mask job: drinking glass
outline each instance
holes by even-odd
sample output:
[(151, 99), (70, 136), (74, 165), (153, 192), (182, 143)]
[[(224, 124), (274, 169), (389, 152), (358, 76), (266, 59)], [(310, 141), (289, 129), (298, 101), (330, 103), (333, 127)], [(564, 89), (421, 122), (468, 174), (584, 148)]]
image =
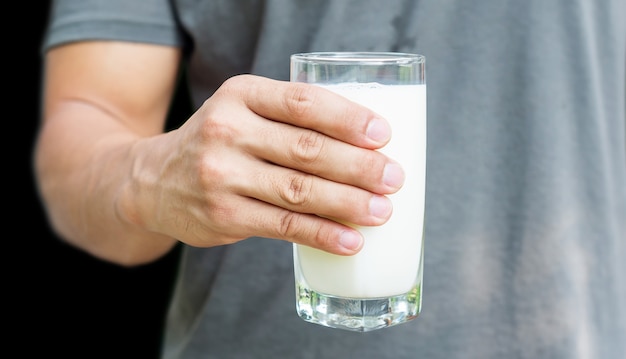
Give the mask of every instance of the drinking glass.
[(293, 250), (297, 314), (306, 321), (329, 327), (361, 332), (365, 332), (388, 327), (407, 322), (417, 317), (421, 311), (426, 160), (426, 102), (425, 57), (417, 54), (385, 52), (318, 52), (294, 54), (290, 56), (290, 80), (318, 85), (329, 89), (371, 109), (389, 121), (392, 129), (392, 139), (380, 151), (400, 163), (405, 172), (405, 183), (399, 191), (388, 196), (394, 205), (391, 218), (384, 225), (367, 227), (353, 225), (363, 234), (365, 241), (362, 250), (354, 256), (339, 256), (306, 246), (294, 244)]

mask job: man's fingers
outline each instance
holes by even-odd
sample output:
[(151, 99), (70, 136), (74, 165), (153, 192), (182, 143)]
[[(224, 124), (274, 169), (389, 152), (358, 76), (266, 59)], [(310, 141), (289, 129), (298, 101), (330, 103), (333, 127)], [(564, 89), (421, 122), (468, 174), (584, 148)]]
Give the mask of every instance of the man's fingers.
[(312, 214), (306, 214), (287, 210), (264, 202), (248, 198), (241, 206), (244, 210), (237, 213), (238, 218), (235, 219), (235, 223), (241, 223), (240, 229), (247, 228), (248, 232), (245, 236), (257, 236), (278, 239), (308, 246), (339, 255), (352, 255), (358, 252), (363, 246), (363, 238), (358, 230), (335, 221)]
[(387, 122), (374, 112), (328, 90), (315, 85), (273, 80), (251, 75), (243, 75), (231, 78), (222, 85), (227, 92), (230, 87), (237, 88), (244, 85), (247, 90), (242, 92), (242, 99), (247, 107), (262, 117), (317, 131), (340, 140), (360, 147), (372, 149), (381, 147), (388, 142), (391, 136), (391, 129)]
[(255, 121), (247, 130), (256, 133), (259, 140), (247, 143), (249, 153), (265, 161), (284, 167), (308, 173), (332, 181), (356, 186), (380, 194), (387, 194), (396, 192), (402, 185), (404, 181), (404, 172), (398, 164), (379, 152), (365, 149), (342, 142), (326, 135), (312, 130), (305, 129), (282, 123), (269, 123), (265, 121)]
[(239, 183), (240, 187), (236, 189), (241, 195), (254, 198), (296, 212), (314, 214), (336, 218), (351, 223), (370, 226), (383, 224), (390, 217), (392, 210), (391, 201), (387, 198), (356, 187), (327, 180), (316, 176), (270, 164), (262, 164), (258, 170), (241, 177)]

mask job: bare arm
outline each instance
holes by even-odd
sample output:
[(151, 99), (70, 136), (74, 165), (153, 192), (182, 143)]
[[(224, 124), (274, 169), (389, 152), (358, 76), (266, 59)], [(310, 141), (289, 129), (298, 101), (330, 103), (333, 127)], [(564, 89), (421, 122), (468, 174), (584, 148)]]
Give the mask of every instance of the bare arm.
[(42, 122), (35, 153), (35, 166), (39, 187), (53, 228), (67, 241), (101, 258), (128, 265), (150, 261), (166, 253), (175, 243), (171, 237), (150, 231), (130, 223), (120, 216), (117, 201), (121, 198), (120, 190), (130, 179), (136, 159), (130, 156), (132, 146), (142, 139), (160, 134), (163, 130), (166, 115), (175, 84), (180, 54), (176, 49), (158, 46), (109, 42), (85, 42), (55, 48), (46, 55), (45, 64)]
[(52, 51), (46, 61), (44, 117), (36, 152), (36, 173), (43, 199), (53, 226), (63, 238), (98, 257), (126, 265), (148, 262), (164, 254), (179, 240), (190, 245), (206, 247), (229, 244), (253, 236), (269, 237), (308, 245), (342, 255), (352, 255), (362, 248), (362, 238), (357, 230), (339, 223), (343, 221), (361, 225), (383, 224), (391, 215), (391, 203), (384, 195), (397, 191), (403, 181), (403, 172), (394, 162), (375, 150), (388, 142), (390, 131), (387, 123), (371, 111), (321, 88), (246, 75), (231, 78), (178, 129), (163, 134), (163, 127), (174, 85), (180, 55), (177, 50), (158, 46), (103, 42), (68, 45)]

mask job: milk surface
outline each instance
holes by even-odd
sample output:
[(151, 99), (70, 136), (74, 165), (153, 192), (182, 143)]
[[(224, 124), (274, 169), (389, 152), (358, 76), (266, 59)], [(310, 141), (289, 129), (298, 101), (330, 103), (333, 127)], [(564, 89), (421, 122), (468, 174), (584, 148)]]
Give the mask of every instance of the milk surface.
[(381, 115), (391, 124), (392, 136), (390, 142), (380, 151), (402, 164), (406, 177), (403, 187), (396, 193), (389, 196), (393, 204), (393, 213), (389, 221), (380, 226), (372, 227), (356, 226), (365, 237), (364, 248), (355, 256), (339, 256), (301, 245), (295, 245), (295, 254), (302, 274), (310, 289), (322, 294), (355, 298), (373, 298), (404, 294), (414, 287), (419, 268), (422, 247), (425, 191), (426, 143), (426, 85), (383, 85), (372, 83), (370, 84), (347, 84), (324, 86), (354, 101), (366, 106)]

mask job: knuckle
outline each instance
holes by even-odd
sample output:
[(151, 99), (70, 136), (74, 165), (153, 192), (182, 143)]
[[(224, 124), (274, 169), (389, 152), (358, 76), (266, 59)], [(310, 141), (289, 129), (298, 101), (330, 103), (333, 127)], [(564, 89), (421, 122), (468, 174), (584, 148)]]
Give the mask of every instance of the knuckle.
[(301, 238), (297, 243), (298, 243), (324, 250), (326, 249), (335, 247), (333, 237), (326, 231), (325, 231), (323, 226), (318, 226), (308, 227), (304, 225), (303, 215), (299, 213), (290, 211), (285, 211), (280, 220), (277, 230), (278, 234), (281, 238)]
[(234, 126), (232, 121), (228, 121), (228, 115), (222, 109), (210, 106), (204, 106), (200, 109), (203, 120), (200, 131), (200, 134), (205, 143), (209, 143), (219, 141), (232, 145), (237, 138), (241, 135), (241, 130)]
[(239, 75), (233, 76), (224, 80), (214, 93), (205, 100), (203, 104), (211, 104), (217, 108), (223, 108), (226, 106), (220, 105), (216, 105), (216, 103), (224, 104), (225, 102), (240, 101), (246, 97), (246, 92), (255, 87), (250, 84), (254, 82), (253, 76), (245, 74), (243, 75)]
[(204, 156), (200, 162), (200, 166), (198, 171), (199, 175), (200, 184), (203, 188), (208, 189), (217, 184), (222, 183), (226, 178), (225, 167), (220, 159), (210, 156)]
[(300, 223), (300, 218), (298, 214), (294, 212), (289, 211), (285, 211), (283, 215), (280, 218), (279, 224), (277, 229), (281, 237), (286, 238), (291, 238), (297, 236), (299, 231)]
[(320, 229), (318, 229), (313, 238), (313, 245), (314, 247), (322, 249), (329, 248), (333, 247), (333, 244), (332, 237), (325, 232)]
[(225, 230), (228, 228), (228, 224), (233, 223), (236, 213), (234, 209), (225, 205), (226, 201), (222, 199), (218, 198), (214, 200), (209, 201), (206, 213), (206, 217), (210, 223), (214, 223), (216, 227), (220, 230)]
[(245, 74), (241, 75), (237, 75), (226, 79), (219, 87), (218, 92), (231, 92), (236, 91), (237, 93), (240, 89), (251, 81), (251, 75)]
[(289, 115), (296, 118), (301, 118), (312, 109), (316, 101), (316, 93), (311, 85), (301, 84), (294, 84), (287, 93), (285, 97), (285, 107)]
[(326, 138), (318, 132), (312, 131), (305, 131), (300, 134), (295, 144), (291, 148), (290, 157), (297, 162), (303, 164), (315, 163), (321, 156), (322, 152), (326, 142)]
[(278, 192), (281, 199), (292, 206), (304, 207), (309, 203), (311, 195), (313, 183), (312, 182), (312, 178), (308, 176), (299, 174), (295, 174), (287, 177), (287, 186), (280, 186)]

